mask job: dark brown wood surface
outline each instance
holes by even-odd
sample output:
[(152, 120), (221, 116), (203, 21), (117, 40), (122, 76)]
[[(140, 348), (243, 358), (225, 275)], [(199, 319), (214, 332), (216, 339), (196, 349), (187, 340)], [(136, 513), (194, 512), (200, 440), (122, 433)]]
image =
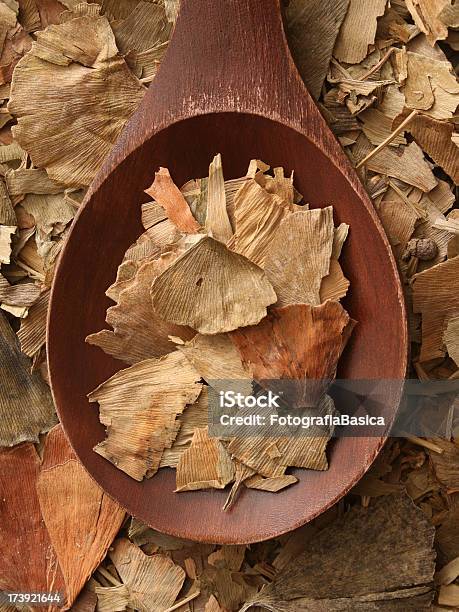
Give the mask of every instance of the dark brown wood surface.
[[(222, 152), (225, 178), (243, 175), (251, 157), (295, 171), (296, 185), (313, 207), (333, 204), (336, 223), (344, 221), (352, 226), (343, 257), (343, 268), (352, 285), (344, 305), (359, 324), (342, 359), (339, 376), (355, 379), (404, 379), (408, 341), (402, 291), (390, 247), (368, 197), (340, 147), (307, 92), (292, 61), (283, 30), (279, 0), (184, 0), (169, 50), (157, 76), (137, 111), (95, 180), (76, 219), (59, 264), (53, 288), (48, 327), (48, 350), (52, 389), (62, 424), (77, 455), (97, 482), (132, 513), (155, 528), (172, 535), (204, 541), (235, 543), (260, 541), (296, 528), (330, 507), (356, 483), (372, 463), (385, 441), (381, 438), (339, 438), (330, 447), (330, 469), (325, 472), (298, 470), (299, 484), (277, 494), (245, 489), (231, 512), (220, 511), (227, 493), (220, 490), (174, 494), (175, 470), (162, 470), (153, 479), (138, 483), (91, 450), (105, 436), (96, 407), (88, 403), (86, 394), (124, 365), (85, 343), (85, 336), (104, 327), (105, 312), (110, 303), (103, 293), (113, 280), (126, 248), (141, 234), (140, 202), (148, 200), (143, 191), (150, 184), (159, 165), (168, 167), (178, 185), (191, 178), (205, 176), (213, 155)], [(389, 388), (383, 405), (389, 422), (393, 418), (399, 402), (399, 388)]]

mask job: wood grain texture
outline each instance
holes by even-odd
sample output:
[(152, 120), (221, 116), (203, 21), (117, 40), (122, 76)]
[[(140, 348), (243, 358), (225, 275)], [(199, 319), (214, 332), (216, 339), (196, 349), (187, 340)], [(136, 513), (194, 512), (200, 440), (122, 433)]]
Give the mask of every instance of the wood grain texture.
[[(344, 303), (351, 316), (360, 322), (342, 360), (341, 377), (403, 379), (407, 357), (406, 317), (397, 271), (388, 242), (365, 191), (301, 81), (288, 50), (278, 0), (183, 0), (173, 39), (157, 77), (91, 187), (68, 240), (55, 277), (48, 327), (49, 362), (54, 396), (62, 423), (78, 456), (97, 482), (136, 516), (161, 531), (184, 538), (225, 543), (256, 542), (292, 530), (321, 513), (344, 495), (369, 467), (385, 441), (380, 438), (340, 439), (333, 441), (328, 472), (297, 471), (299, 483), (276, 496), (253, 490), (243, 492), (231, 513), (220, 512), (227, 492), (207, 491), (175, 495), (175, 472), (165, 468), (153, 480), (137, 483), (91, 450), (105, 436), (96, 411), (85, 395), (122, 366), (83, 339), (103, 326), (108, 300), (104, 295), (129, 244), (141, 233), (140, 202), (146, 202), (145, 190), (159, 166), (169, 167), (178, 185), (194, 177), (206, 176), (210, 160), (220, 151), (224, 160), (226, 179), (243, 175), (248, 161), (254, 157), (295, 172), (297, 187), (311, 206), (333, 205), (336, 212), (335, 224), (346, 221), (352, 227), (342, 260), (344, 272), (352, 287)], [(392, 420), (399, 401), (399, 390), (391, 390), (385, 399), (386, 418)]]

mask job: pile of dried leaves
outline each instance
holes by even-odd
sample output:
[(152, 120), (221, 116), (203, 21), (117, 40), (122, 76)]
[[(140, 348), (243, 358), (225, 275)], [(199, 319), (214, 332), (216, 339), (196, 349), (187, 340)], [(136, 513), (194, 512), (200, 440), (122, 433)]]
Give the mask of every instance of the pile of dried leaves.
[[(106, 437), (94, 450), (136, 480), (152, 477), (162, 467), (176, 467), (176, 492), (233, 486), (231, 501), (242, 482), (250, 488), (277, 491), (298, 481), (285, 470), (294, 467), (324, 470), (328, 465), (325, 449), (334, 429), (327, 424), (309, 436), (276, 437), (274, 427), (262, 439), (229, 433), (224, 439), (208, 435), (208, 385), (218, 391), (223, 381), (241, 381), (247, 394), (252, 394), (252, 380), (268, 391), (279, 378), (299, 381), (293, 389), (284, 392), (283, 399), (291, 409), (299, 408), (320, 416), (334, 413), (333, 399), (325, 393), (335, 376), (338, 361), (355, 325), (338, 300), (346, 294), (349, 284), (342, 271), (338, 259), (349, 229), (346, 223), (334, 228), (332, 207), (310, 210), (280, 167), (270, 176), (268, 165), (253, 159), (244, 177), (225, 181), (220, 154), (210, 164), (208, 177), (189, 181), (179, 190), (165, 167), (160, 169), (146, 192), (155, 199), (142, 205), (142, 219), (145, 231), (127, 251), (114, 284), (106, 292), (117, 303), (107, 310), (107, 322), (113, 327), (88, 336), (87, 341), (131, 366), (120, 370), (91, 393), (88, 400), (100, 403), (100, 421), (107, 426)], [(309, 379), (321, 381), (313, 386)]]
[[(92, 178), (154, 76), (169, 39), (178, 5), (176, 1), (101, 0), (92, 4), (70, 0), (4, 0), (0, 13), (0, 309), (0, 445), (0, 498), (0, 590), (62, 590), (70, 607), (89, 575), (93, 574), (74, 610), (145, 610), (232, 611), (251, 604), (270, 610), (427, 610), (434, 596), (437, 611), (459, 607), (459, 452), (457, 423), (451, 419), (448, 440), (392, 440), (372, 470), (348, 497), (318, 519), (293, 534), (248, 548), (199, 545), (167, 538), (129, 519), (113, 544), (124, 513), (93, 484), (70, 452), (58, 428), (43, 437), (57, 422), (46, 383), (45, 322), (49, 289), (62, 240)], [(458, 102), (459, 6), (457, 0), (290, 0), (285, 9), (288, 36), (298, 68), (330, 125), (360, 173), (393, 246), (406, 291), (412, 343), (412, 373), (424, 380), (457, 378), (459, 361), (459, 215), (455, 197), (459, 174)], [(134, 368), (142, 360), (156, 360), (160, 355), (128, 354), (130, 344), (121, 327), (106, 337)], [(197, 223), (204, 184), (189, 185)], [(144, 210), (145, 227), (155, 233), (157, 209)], [(185, 339), (176, 359), (198, 354), (192, 341)], [(117, 281), (129, 282), (139, 271), (126, 265)], [(438, 558), (434, 578), (433, 527)], [(120, 304), (121, 285), (111, 295)], [(168, 339), (163, 355), (174, 348)], [(110, 544), (109, 556), (98, 566)]]

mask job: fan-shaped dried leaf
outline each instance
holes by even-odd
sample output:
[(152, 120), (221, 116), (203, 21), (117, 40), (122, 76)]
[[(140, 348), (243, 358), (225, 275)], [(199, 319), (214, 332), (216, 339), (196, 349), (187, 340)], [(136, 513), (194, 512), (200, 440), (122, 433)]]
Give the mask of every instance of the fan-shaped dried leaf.
[(172, 179), (167, 168), (161, 168), (155, 175), (155, 179), (151, 186), (145, 190), (147, 194), (154, 198), (164, 209), (168, 217), (171, 221), (180, 231), (193, 234), (199, 232), (199, 225), (193, 216), (187, 202), (179, 189), (175, 184)]
[(129, 13), (126, 18), (114, 23), (112, 27), (118, 49), (123, 55), (128, 53), (133, 50), (138, 52), (145, 51), (168, 41), (170, 36), (172, 27), (167, 19), (163, 3), (156, 3), (141, 1)]
[(145, 477), (150, 477), (158, 470), (164, 448), (170, 448), (177, 435), (180, 424), (175, 417), (183, 412), (187, 404), (193, 404), (199, 395), (202, 385), (198, 383), (200, 377), (180, 352), (173, 352), (160, 359), (147, 359), (117, 373), (89, 394), (89, 400), (100, 404), (100, 420), (107, 428), (107, 437), (95, 447), (95, 451), (132, 477), (140, 481)]
[(168, 218), (147, 229), (125, 253), (123, 261), (138, 262), (148, 257), (153, 256), (157, 257), (161, 254), (173, 250), (172, 245), (176, 244), (180, 239), (182, 235), (177, 228)]
[[(310, 541), (306, 551), (292, 561), (275, 577), (274, 581), (242, 607), (240, 612), (244, 612), (257, 605), (272, 611), (292, 612), (327, 611), (367, 611), (381, 609), (418, 612), (429, 609), (433, 597), (432, 582), (435, 569), (433, 543), (434, 529), (422, 511), (415, 506), (408, 497), (404, 496), (388, 496), (378, 499), (370, 508), (354, 507), (346, 514), (324, 529)], [(349, 562), (349, 558), (365, 560), (357, 565)]]
[[(393, 118), (384, 114), (379, 110), (374, 108), (370, 108), (358, 116), (363, 122), (362, 130), (372, 144), (376, 146), (379, 145), (387, 139), (393, 133)], [(402, 133), (396, 136), (390, 143), (390, 146), (396, 147), (402, 144), (406, 144), (406, 140)]]
[(329, 274), (330, 262), (334, 236), (333, 213), (332, 207), (293, 213), (284, 219), (276, 231), (270, 244), (265, 263), (266, 274), (278, 297), (277, 306), (300, 303), (315, 305), (321, 304), (320, 293), (322, 279)]
[(407, 55), (408, 59), (408, 75), (405, 85), (404, 92), (407, 107), (426, 111), (427, 115), (437, 119), (447, 119), (452, 117), (459, 103), (459, 85), (449, 62), (409, 51)]
[(46, 240), (57, 233), (61, 233), (65, 227), (73, 218), (75, 214), (75, 208), (65, 199), (64, 193), (58, 194), (41, 195), (39, 194), (29, 194), (21, 201), (21, 205), (34, 219), (37, 227), (37, 231), (41, 240)]
[(63, 189), (63, 185), (51, 180), (48, 176), (45, 170), (33, 168), (19, 168), (15, 170), (8, 170), (5, 176), (6, 183), (9, 195), (13, 198), (15, 202), (22, 200), (23, 196), (28, 193), (49, 195), (61, 193)]
[(377, 27), (377, 18), (383, 15), (387, 4), (387, 0), (374, 0), (370, 4), (364, 0), (351, 0), (348, 11), (340, 30), (334, 51), (334, 56), (339, 60), (348, 63), (354, 64), (359, 63), (367, 56), (369, 45), (374, 43)]
[(341, 25), (349, 5), (349, 0), (341, 0), (329, 2), (325, 2), (318, 0), (311, 1), (299, 0), (292, 0), (285, 9), (286, 29), (294, 58), (301, 75), (311, 94), (317, 99), (320, 94), (322, 86), (326, 76), (334, 45)]
[(89, 475), (73, 454), (60, 426), (56, 426), (48, 436), (45, 446), (45, 461), (37, 481), (37, 491), (42, 515), (64, 576), (68, 604), (72, 603), (92, 573), (104, 557), (125, 517), (125, 511), (102, 490)]
[(34, 357), (42, 348), (45, 344), (46, 340), (46, 322), (49, 299), (49, 291), (44, 291), (32, 306), (27, 317), (21, 321), (21, 326), (17, 334), (20, 341), (22, 352), (30, 357)]
[(206, 427), (209, 419), (208, 398), (207, 387), (203, 386), (202, 390), (197, 400), (194, 404), (187, 406), (183, 413), (178, 415), (177, 420), (179, 423), (180, 428), (171, 448), (165, 448), (161, 460), (160, 467), (171, 467), (176, 468), (182, 454), (188, 449), (191, 444), (195, 429)]
[(123, 538), (116, 541), (113, 550), (110, 551), (109, 556), (122, 580), (129, 590), (129, 606), (142, 612), (165, 612), (175, 601), (181, 589), (185, 579), (185, 571), (166, 556), (158, 554), (148, 557), (140, 548)]
[(38, 435), (49, 430), (56, 422), (56, 418), (53, 401), (48, 387), (38, 374), (30, 374), (30, 362), (20, 351), (16, 337), (4, 315), (0, 311), (0, 355), (1, 371), (0, 394), (0, 446), (12, 446), (24, 441), (33, 441), (38, 442)]
[[(128, 119), (142, 98), (145, 90), (128, 68), (123, 58), (118, 54), (113, 33), (106, 18), (84, 15), (58, 25), (53, 25), (38, 34), (32, 49), (21, 61), (16, 68), (11, 89), (10, 110), (18, 120), (18, 125), (13, 128), (16, 140), (30, 155), (35, 166), (46, 169), (51, 178), (69, 186), (88, 185)], [(53, 97), (48, 96), (52, 84)]]
[(261, 269), (243, 256), (230, 251), (221, 243), (209, 237), (204, 237), (176, 260), (168, 269), (155, 279), (152, 288), (153, 306), (159, 316), (171, 322), (189, 326), (204, 334), (215, 334), (258, 323), (266, 314), (268, 306), (276, 301), (276, 294)]
[(446, 329), (443, 337), (446, 348), (449, 355), (456, 363), (459, 368), (459, 316), (456, 316), (449, 319), (447, 323)]
[(150, 296), (150, 288), (153, 282), (178, 256), (174, 253), (169, 253), (159, 258), (153, 257), (143, 262), (137, 270), (133, 278), (126, 282), (117, 299), (117, 305), (111, 307), (107, 310), (106, 321), (114, 330), (103, 330), (97, 333), (89, 335), (85, 340), (90, 344), (98, 346), (108, 354), (129, 364), (133, 364), (148, 358), (159, 357), (171, 352), (175, 345), (170, 341), (169, 336), (179, 336), (185, 339), (190, 339), (195, 334), (190, 329), (169, 323), (165, 321), (157, 315), (152, 306)]
[[(268, 316), (258, 325), (234, 331), (230, 335), (241, 356), (243, 365), (249, 370), (253, 378), (261, 384), (269, 386), (282, 384), (282, 380), (290, 381), (284, 391), (285, 398), (293, 407), (315, 407), (328, 385), (335, 377), (338, 360), (348, 339), (352, 321), (341, 305), (336, 302), (326, 302), (319, 306), (298, 304), (272, 309)], [(292, 386), (291, 381), (297, 381)]]
[(209, 175), (207, 187), (207, 198), (206, 229), (209, 235), (225, 244), (229, 241), (233, 233), (232, 227), (227, 213), (225, 189), (221, 155), (219, 154), (215, 156), (209, 168)]
[(207, 427), (201, 429), (197, 428), (194, 433), (190, 448), (185, 451), (181, 456), (177, 466), (176, 481), (176, 492), (212, 488), (222, 489), (234, 479), (234, 466), (226, 448), (218, 438), (209, 437)]
[(415, 275), (413, 279), (413, 312), (422, 314), (422, 343), (419, 358), (421, 362), (444, 356), (443, 334), (445, 326), (445, 321), (458, 314), (459, 310), (457, 299), (459, 291), (459, 257), (455, 257)]
[(450, 4), (450, 0), (406, 0), (406, 4), (416, 25), (425, 34), (432, 46), (438, 40), (445, 40), (448, 34), (448, 30), (443, 21), (441, 20), (440, 15), (445, 8)]
[(244, 481), (244, 485), (248, 488), (272, 492), (277, 492), (299, 481), (295, 476), (291, 475), (280, 476), (276, 478), (265, 478), (257, 474)]
[(258, 265), (263, 266), (276, 230), (284, 218), (290, 214), (295, 209), (287, 203), (280, 196), (268, 192), (253, 179), (248, 179), (237, 192), (234, 198), (235, 233), (229, 242), (228, 247), (243, 255)]
[(215, 387), (219, 387), (219, 381), (241, 381), (240, 386), (238, 383), (238, 390), (243, 393), (251, 394), (251, 379), (250, 375), (243, 367), (239, 353), (227, 334), (220, 334), (209, 336), (199, 334), (186, 344), (177, 347), (185, 356), (190, 363), (205, 381), (210, 385)]

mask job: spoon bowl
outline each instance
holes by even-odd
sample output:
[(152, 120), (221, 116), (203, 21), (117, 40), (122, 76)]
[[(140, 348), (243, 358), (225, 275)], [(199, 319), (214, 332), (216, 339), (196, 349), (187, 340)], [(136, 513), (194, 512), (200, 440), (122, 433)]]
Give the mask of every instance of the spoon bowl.
[[(71, 444), (83, 465), (104, 490), (135, 516), (161, 532), (194, 540), (232, 544), (260, 541), (290, 531), (320, 514), (343, 496), (369, 468), (385, 441), (384, 437), (337, 438), (330, 446), (328, 471), (295, 470), (300, 482), (278, 494), (244, 489), (230, 512), (221, 510), (228, 491), (203, 491), (175, 494), (175, 471), (167, 468), (150, 479), (138, 483), (93, 451), (93, 447), (105, 437), (96, 406), (89, 404), (86, 395), (125, 364), (85, 343), (85, 336), (105, 327), (105, 311), (112, 304), (105, 294), (129, 245), (141, 234), (140, 204), (148, 199), (144, 192), (159, 166), (168, 167), (178, 186), (190, 179), (207, 175), (209, 162), (217, 152), (222, 154), (225, 180), (244, 175), (252, 157), (295, 172), (295, 185), (312, 207), (334, 205), (336, 223), (347, 222), (351, 232), (341, 260), (343, 269), (352, 286), (343, 305), (359, 323), (340, 362), (340, 378), (404, 380), (407, 358), (406, 318), (399, 278), (391, 250), (374, 209), (351, 166), (304, 87), (293, 64), (283, 32), (279, 0), (184, 0), (170, 47), (157, 76), (142, 103), (91, 186), (71, 230), (58, 265), (53, 286), (48, 324), (48, 353), (51, 384), (60, 419)], [(401, 393), (401, 387), (389, 386), (383, 404), (387, 425), (395, 418)]]

